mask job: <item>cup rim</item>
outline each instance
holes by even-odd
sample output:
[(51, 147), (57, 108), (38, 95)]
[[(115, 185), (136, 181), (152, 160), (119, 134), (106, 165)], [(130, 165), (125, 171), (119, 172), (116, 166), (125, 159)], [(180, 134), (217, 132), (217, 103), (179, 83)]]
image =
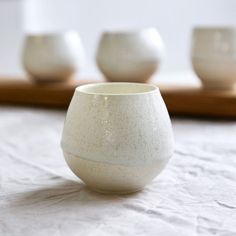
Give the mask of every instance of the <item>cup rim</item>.
[(224, 30), (229, 31), (234, 31), (236, 30), (236, 26), (230, 25), (205, 25), (206, 26), (202, 25), (204, 26), (198, 25), (200, 26), (195, 26), (193, 27), (193, 31), (208, 31), (212, 30), (217, 31), (221, 31), (223, 30), (226, 31)]
[[(159, 89), (156, 85), (150, 84), (139, 83), (125, 82), (106, 82), (102, 83), (95, 83), (78, 86), (75, 91), (76, 92), (82, 94), (88, 95), (103, 96), (133, 96), (149, 94), (159, 91)], [(118, 90), (117, 87), (121, 87)], [(124, 89), (126, 90), (124, 93)]]
[(59, 37), (69, 34), (78, 34), (79, 36), (79, 32), (75, 30), (65, 30), (63, 31), (53, 31), (37, 32), (28, 32), (24, 35), (28, 38), (48, 38)]
[(152, 32), (152, 31), (154, 32), (158, 32), (156, 28), (154, 27), (148, 27), (146, 28), (138, 28), (134, 29), (136, 28), (128, 29), (121, 29), (115, 30), (107, 29), (101, 34), (103, 35), (107, 35), (122, 36), (126, 36), (138, 34), (143, 33), (150, 32), (148, 31)]

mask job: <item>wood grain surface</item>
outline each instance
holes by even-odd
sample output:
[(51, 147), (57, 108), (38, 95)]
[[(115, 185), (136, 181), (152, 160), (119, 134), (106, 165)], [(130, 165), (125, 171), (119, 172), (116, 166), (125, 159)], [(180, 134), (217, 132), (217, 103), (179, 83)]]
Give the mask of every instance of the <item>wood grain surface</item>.
[[(221, 91), (205, 90), (199, 87), (168, 86), (159, 85), (161, 93), (171, 115), (183, 115), (204, 116), (215, 117), (236, 118), (236, 91)], [(51, 84), (36, 84), (30, 81), (22, 79), (2, 79), (0, 82), (0, 104), (25, 105), (51, 107), (58, 107), (67, 108), (74, 92), (75, 88), (80, 85), (95, 82), (91, 80), (74, 80), (67, 83)]]

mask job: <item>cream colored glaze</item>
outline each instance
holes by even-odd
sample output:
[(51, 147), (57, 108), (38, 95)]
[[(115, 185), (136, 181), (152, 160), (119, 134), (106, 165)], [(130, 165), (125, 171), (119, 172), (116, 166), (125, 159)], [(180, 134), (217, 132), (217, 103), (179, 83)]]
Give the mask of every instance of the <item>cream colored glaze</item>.
[(108, 193), (116, 193), (125, 194), (135, 192), (143, 189), (146, 184), (150, 183), (153, 178), (161, 172), (166, 164), (166, 161), (161, 162), (159, 161), (153, 163), (146, 166), (130, 166), (116, 165), (99, 162), (92, 161), (80, 158), (64, 152), (64, 156), (67, 163), (75, 175), (79, 176), (89, 187), (99, 192)]
[(194, 29), (192, 37), (192, 44), (191, 57), (193, 68), (196, 73), (202, 82), (204, 87), (208, 89), (233, 89), (235, 85), (236, 81), (236, 29), (228, 27), (199, 27)]
[(131, 192), (142, 188), (164, 168), (164, 164), (167, 163), (173, 152), (174, 145), (171, 125), (167, 110), (160, 94), (159, 89), (152, 85), (139, 84), (135, 83), (100, 83), (96, 84), (85, 85), (77, 88), (75, 92), (68, 110), (62, 137), (61, 145), (68, 163), (73, 172), (95, 189), (99, 189), (103, 191), (127, 192)]
[(164, 52), (164, 48), (162, 40), (159, 34), (155, 28), (149, 28), (137, 31), (105, 32), (102, 36), (99, 43), (96, 58), (98, 67), (106, 77), (108, 81), (117, 82), (144, 82), (148, 80), (158, 69), (163, 58)]
[(80, 68), (83, 61), (84, 53), (82, 44), (79, 36), (77, 32), (71, 31), (62, 33), (58, 33), (29, 35), (26, 38), (23, 53), (23, 64), (26, 71), (29, 74), (30, 78), (37, 82), (62, 82), (67, 80), (71, 78)]

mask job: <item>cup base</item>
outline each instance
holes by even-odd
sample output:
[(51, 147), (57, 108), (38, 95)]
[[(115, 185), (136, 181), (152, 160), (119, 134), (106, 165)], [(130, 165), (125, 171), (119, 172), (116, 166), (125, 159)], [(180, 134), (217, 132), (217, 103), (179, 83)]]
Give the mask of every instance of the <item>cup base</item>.
[(75, 175), (76, 175), (91, 189), (97, 192), (108, 194), (128, 194), (136, 192), (142, 190), (144, 186), (151, 182), (152, 179), (162, 171), (167, 161), (158, 160), (154, 163), (145, 166), (127, 166), (111, 164), (83, 159), (77, 156), (74, 156), (65, 152), (64, 151), (64, 156), (66, 161), (68, 165)]

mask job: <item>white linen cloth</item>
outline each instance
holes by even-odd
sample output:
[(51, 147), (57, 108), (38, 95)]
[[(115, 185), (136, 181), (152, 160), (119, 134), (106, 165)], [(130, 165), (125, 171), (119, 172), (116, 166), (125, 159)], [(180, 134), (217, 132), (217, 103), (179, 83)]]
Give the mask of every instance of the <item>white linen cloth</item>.
[(0, 236), (35, 236), (48, 235), (52, 236), (105, 235), (147, 235), (180, 236), (207, 235), (230, 236), (236, 235), (236, 122), (228, 121), (195, 120), (183, 119), (173, 119), (173, 125), (176, 142), (176, 152), (165, 170), (149, 185), (142, 191), (135, 194), (118, 196), (98, 194), (91, 191), (76, 177), (71, 173), (64, 161), (60, 147), (61, 132), (65, 115), (64, 111), (24, 108), (2, 107), (0, 109)]

